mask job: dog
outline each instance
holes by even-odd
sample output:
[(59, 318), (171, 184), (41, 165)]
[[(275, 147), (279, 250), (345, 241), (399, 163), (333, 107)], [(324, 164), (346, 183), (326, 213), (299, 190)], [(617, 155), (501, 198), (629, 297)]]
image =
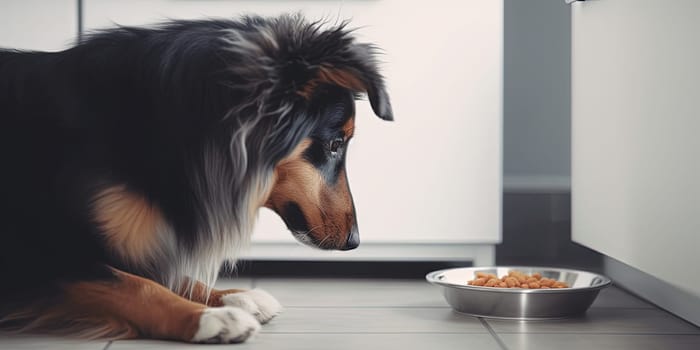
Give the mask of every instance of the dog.
[(278, 214), (299, 242), (323, 249), (351, 250), (360, 244), (355, 210), (345, 170), (345, 159), (354, 130), (354, 101), (366, 94), (374, 113), (383, 120), (393, 120), (391, 104), (377, 62), (378, 50), (373, 45), (357, 42), (345, 22), (333, 25), (308, 21), (299, 14), (268, 18), (249, 16), (238, 19), (174, 20), (150, 27), (118, 27), (92, 33), (67, 50), (56, 53), (0, 50), (0, 270), (4, 281), (0, 291), (0, 325), (5, 331), (50, 333), (117, 339), (138, 337), (204, 343), (233, 343), (245, 341), (282, 309), (274, 298), (262, 290), (217, 290), (212, 287), (224, 263), (231, 264), (248, 242), (258, 210), (265, 206)]

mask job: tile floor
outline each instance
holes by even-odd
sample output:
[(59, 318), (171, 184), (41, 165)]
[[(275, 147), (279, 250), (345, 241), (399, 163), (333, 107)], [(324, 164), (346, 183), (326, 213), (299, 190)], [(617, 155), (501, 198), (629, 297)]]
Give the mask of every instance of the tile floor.
[(194, 345), (160, 341), (135, 340), (110, 342), (102, 341), (82, 341), (44, 337), (0, 337), (0, 349), (132, 350), (195, 349), (229, 348), (239, 350), (312, 349), (383, 349), (420, 350), (478, 349), (483, 350), (526, 349), (587, 349), (635, 349), (700, 349), (700, 328), (691, 325), (615, 287), (603, 291), (587, 314), (579, 318), (555, 321), (523, 322), (481, 319), (454, 313), (444, 302), (438, 289), (420, 280), (301, 279), (251, 279), (221, 280), (218, 286), (222, 288), (263, 288), (278, 298), (285, 307), (284, 313), (263, 328), (261, 334), (245, 344), (213, 346), (209, 345)]

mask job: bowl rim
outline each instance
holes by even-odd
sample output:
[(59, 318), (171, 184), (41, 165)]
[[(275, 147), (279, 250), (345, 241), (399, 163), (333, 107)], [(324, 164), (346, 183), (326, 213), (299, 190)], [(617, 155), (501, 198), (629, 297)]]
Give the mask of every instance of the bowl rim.
[[(608, 287), (612, 284), (612, 280), (606, 276), (589, 271), (572, 269), (541, 266), (478, 266), (474, 267), (461, 267), (444, 269), (433, 271), (427, 274), (425, 278), (429, 283), (449, 288), (453, 288), (469, 290), (481, 292), (514, 293), (518, 294), (527, 293), (559, 294), (564, 293), (574, 293), (584, 291), (598, 290)], [(472, 286), (465, 283), (463, 284), (446, 282), (439, 279), (439, 276), (449, 271), (459, 270), (476, 269), (480, 270), (484, 269), (499, 269), (497, 268), (514, 269), (529, 269), (552, 270), (564, 272), (579, 273), (586, 273), (594, 275), (603, 281), (599, 284), (594, 286), (561, 288), (551, 289), (535, 289), (513, 288), (499, 288), (476, 286)]]

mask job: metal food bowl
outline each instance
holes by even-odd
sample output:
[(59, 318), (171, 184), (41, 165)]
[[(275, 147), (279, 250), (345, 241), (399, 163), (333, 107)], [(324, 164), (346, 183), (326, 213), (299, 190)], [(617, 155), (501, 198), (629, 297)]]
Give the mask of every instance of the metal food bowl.
[[(584, 271), (546, 267), (531, 267), (513, 266), (511, 267), (487, 267), (455, 268), (436, 271), (429, 273), (426, 277), (427, 281), (442, 288), (445, 299), (456, 311), (474, 316), (496, 318), (527, 320), (554, 319), (570, 317), (584, 313), (594, 301), (600, 290), (607, 287), (611, 284), (611, 280), (604, 276)], [(470, 280), (475, 279), (476, 272), (490, 273), (501, 277), (508, 274), (512, 270), (517, 270), (529, 275), (538, 272), (544, 277), (566, 282), (570, 288), (544, 289), (497, 288), (489, 287), (473, 286), (466, 284)]]

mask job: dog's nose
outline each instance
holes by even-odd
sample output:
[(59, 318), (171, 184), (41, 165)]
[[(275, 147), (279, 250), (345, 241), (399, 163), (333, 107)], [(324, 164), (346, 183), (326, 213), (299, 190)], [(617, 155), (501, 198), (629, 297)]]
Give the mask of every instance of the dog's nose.
[(349, 235), (348, 236), (345, 247), (340, 250), (350, 250), (354, 249), (358, 247), (360, 243), (359, 232), (356, 225), (354, 225)]

